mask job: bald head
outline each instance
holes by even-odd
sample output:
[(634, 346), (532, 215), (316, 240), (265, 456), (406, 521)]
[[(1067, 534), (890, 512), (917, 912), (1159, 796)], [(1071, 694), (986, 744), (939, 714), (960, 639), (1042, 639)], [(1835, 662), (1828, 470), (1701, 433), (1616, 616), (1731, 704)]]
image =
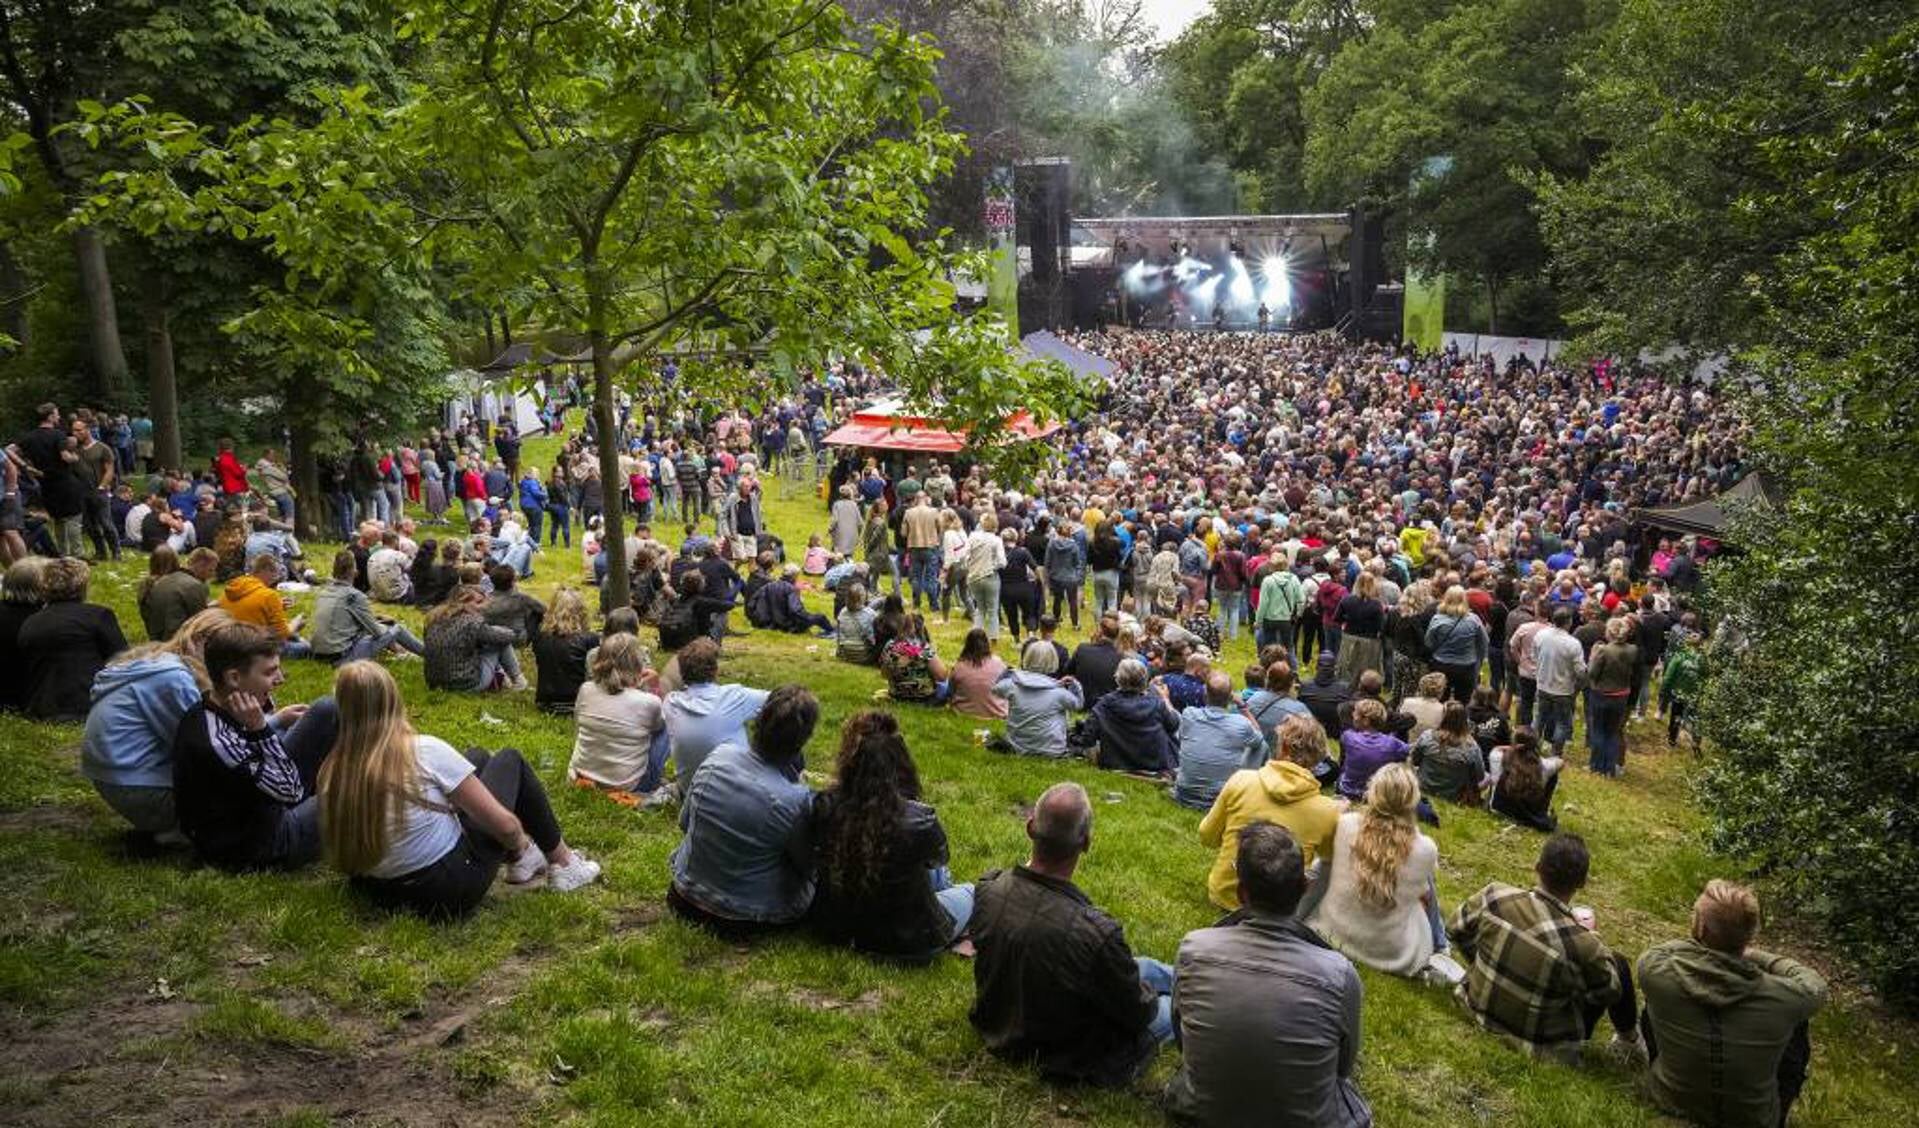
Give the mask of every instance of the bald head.
[(1092, 807), (1086, 790), (1078, 783), (1062, 782), (1049, 787), (1039, 798), (1027, 823), (1027, 832), (1033, 843), (1033, 854), (1036, 861), (1052, 864), (1071, 864), (1089, 847), (1092, 821)]

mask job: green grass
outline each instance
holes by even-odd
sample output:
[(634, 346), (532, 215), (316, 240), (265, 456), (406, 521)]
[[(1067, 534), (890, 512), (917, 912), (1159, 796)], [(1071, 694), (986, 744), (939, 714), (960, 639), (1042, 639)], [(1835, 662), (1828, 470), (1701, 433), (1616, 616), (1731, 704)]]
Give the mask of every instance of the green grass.
[[(530, 694), (475, 696), (427, 691), (418, 663), (393, 663), (418, 728), (460, 745), (518, 746), (547, 780), (569, 839), (606, 863), (604, 883), (579, 896), (497, 892), (473, 919), (445, 927), (374, 914), (353, 901), (332, 872), (227, 877), (174, 858), (128, 857), (116, 821), (75, 772), (76, 729), (0, 719), (0, 1026), (25, 1065), (0, 1088), (45, 1124), (83, 1118), (112, 1083), (149, 1087), (148, 1117), (169, 1120), (170, 1084), (149, 1059), (160, 1045), (169, 1061), (285, 1070), (360, 1080), (383, 1068), (451, 1107), (443, 1118), (665, 1124), (1160, 1124), (1150, 1091), (1172, 1068), (1170, 1052), (1135, 1093), (1054, 1089), (985, 1055), (964, 1019), (971, 997), (970, 965), (953, 958), (921, 970), (883, 966), (794, 937), (740, 949), (686, 928), (661, 911), (675, 826), (562, 784), (572, 727), (533, 710)], [(1075, 764), (1035, 763), (984, 753), (970, 737), (976, 723), (929, 710), (902, 709), (901, 722), (952, 840), (954, 872), (969, 876), (1023, 857), (1022, 807), (1061, 777), (1083, 781), (1096, 799), (1095, 846), (1080, 872), (1083, 888), (1124, 923), (1135, 950), (1169, 959), (1182, 934), (1215, 918), (1203, 889), (1211, 853), (1195, 841), (1196, 818), (1144, 783)], [(1368, 971), (1361, 1084), (1385, 1125), (1496, 1123), (1609, 1126), (1661, 1123), (1624, 1067), (1599, 1063), (1576, 1069), (1524, 1060), (1477, 1031), (1446, 995)], [(1689, 757), (1639, 752), (1621, 783), (1570, 772), (1559, 794), (1564, 824), (1590, 841), (1597, 861), (1588, 893), (1606, 939), (1630, 955), (1683, 931), (1689, 903), (1706, 877), (1741, 869), (1706, 852), (1688, 795)], [(1846, 988), (1815, 1024), (1815, 1069), (1796, 1122), (1834, 1125), (1919, 1123), (1915, 1031)], [(820, 695), (825, 713), (809, 762), (827, 769), (843, 719), (872, 703), (877, 675), (842, 665), (812, 639), (760, 633), (728, 642), (724, 676), (763, 685), (797, 679)], [(1488, 879), (1525, 880), (1539, 837), (1478, 813), (1445, 809), (1440, 892), (1452, 904)], [(260, 1122), (310, 1123), (346, 1112), (378, 1122), (377, 1111), (317, 1088), (255, 1111)], [(81, 1037), (106, 1047), (96, 1086), (50, 1083), (49, 1045)], [(824, 522), (813, 499), (771, 497), (768, 518), (794, 551)], [(137, 625), (130, 598), (140, 563), (98, 572), (94, 595)], [(543, 555), (529, 589), (542, 596), (582, 572), (577, 549)], [(291, 663), (283, 702), (324, 693), (331, 671), (314, 663)], [(1252, 656), (1245, 638), (1227, 649), (1226, 668), (1236, 673)], [(543, 469), (552, 441), (529, 442), (527, 459)], [(938, 630), (944, 652), (957, 652), (958, 625)], [(313, 545), (310, 557), (323, 570), (331, 549)], [(155, 1005), (162, 979), (173, 1005)]]

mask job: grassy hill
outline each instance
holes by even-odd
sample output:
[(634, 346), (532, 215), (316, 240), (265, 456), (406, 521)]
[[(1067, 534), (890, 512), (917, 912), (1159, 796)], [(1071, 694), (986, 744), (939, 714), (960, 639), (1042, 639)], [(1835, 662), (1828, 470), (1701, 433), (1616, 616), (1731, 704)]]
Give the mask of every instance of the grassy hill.
[[(886, 967), (796, 937), (739, 948), (697, 933), (665, 915), (666, 859), (678, 836), (670, 816), (635, 812), (563, 784), (572, 724), (534, 711), (530, 693), (482, 696), (427, 691), (418, 663), (394, 663), (417, 728), (457, 744), (520, 747), (547, 780), (569, 839), (606, 864), (605, 881), (582, 896), (498, 890), (471, 920), (447, 927), (376, 915), (355, 902), (332, 871), (234, 877), (195, 867), (183, 856), (129, 857), (118, 822), (76, 773), (77, 729), (0, 719), (0, 1033), (8, 1048), (0, 1074), (0, 1103), (12, 1123), (514, 1123), (578, 1118), (613, 1124), (1154, 1124), (1163, 1120), (1152, 1096), (1175, 1061), (1170, 1051), (1135, 1093), (1053, 1089), (986, 1056), (967, 1024), (971, 965), (954, 957), (917, 971)], [(1195, 840), (1198, 819), (1150, 786), (1075, 763), (1033, 763), (983, 752), (969, 719), (904, 707), (901, 722), (950, 837), (960, 880), (1023, 858), (1022, 809), (1048, 784), (1066, 777), (1084, 782), (1097, 804), (1094, 844), (1079, 882), (1123, 923), (1136, 951), (1170, 959), (1182, 934), (1215, 918), (1203, 892), (1210, 853)], [(1600, 1126), (1660, 1123), (1627, 1067), (1600, 1059), (1578, 1069), (1528, 1061), (1478, 1031), (1447, 994), (1366, 971), (1361, 1085), (1385, 1126), (1482, 1123)], [(1699, 817), (1686, 801), (1691, 756), (1664, 753), (1651, 727), (1636, 733), (1626, 779), (1606, 782), (1572, 770), (1558, 794), (1563, 825), (1586, 836), (1596, 856), (1589, 892), (1604, 937), (1627, 954), (1684, 932), (1690, 903), (1705, 879), (1741, 868), (1702, 849)], [(1919, 1036), (1857, 993), (1811, 940), (1772, 933), (1766, 939), (1835, 972), (1835, 1002), (1814, 1024), (1814, 1072), (1795, 1122), (1810, 1125), (1919, 1124)], [(798, 680), (819, 694), (826, 712), (809, 761), (829, 770), (840, 724), (881, 688), (877, 673), (838, 664), (812, 639), (759, 633), (727, 642), (722, 677), (764, 685)], [(1526, 880), (1540, 838), (1482, 813), (1444, 809), (1439, 887), (1449, 908), (1488, 879)], [(793, 550), (823, 526), (824, 509), (809, 496), (781, 497), (769, 486), (768, 518)], [(97, 570), (93, 593), (138, 633), (131, 595), (144, 561)], [(582, 574), (579, 552), (555, 548), (538, 558), (529, 590), (542, 597)], [(331, 671), (317, 663), (291, 663), (283, 703), (325, 693)], [(530, 464), (545, 468), (554, 440), (527, 443)], [(1252, 656), (1244, 638), (1226, 654), (1236, 673)], [(957, 653), (958, 626), (939, 629), (942, 653)], [(309, 560), (324, 573), (331, 546), (310, 546)]]

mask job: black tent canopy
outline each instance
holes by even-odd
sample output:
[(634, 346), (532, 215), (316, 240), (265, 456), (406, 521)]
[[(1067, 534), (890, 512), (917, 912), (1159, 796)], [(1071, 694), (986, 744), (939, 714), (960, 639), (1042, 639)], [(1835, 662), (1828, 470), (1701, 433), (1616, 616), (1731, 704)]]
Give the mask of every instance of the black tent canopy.
[(1760, 472), (1748, 473), (1732, 486), (1713, 497), (1671, 506), (1635, 510), (1631, 516), (1635, 524), (1680, 533), (1723, 539), (1729, 523), (1729, 510), (1746, 505), (1772, 506), (1775, 491)]

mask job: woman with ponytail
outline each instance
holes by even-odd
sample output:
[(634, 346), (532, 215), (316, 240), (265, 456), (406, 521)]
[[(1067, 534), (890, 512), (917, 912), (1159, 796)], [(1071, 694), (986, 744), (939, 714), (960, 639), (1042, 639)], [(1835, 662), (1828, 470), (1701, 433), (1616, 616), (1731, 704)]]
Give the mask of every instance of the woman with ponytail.
[(516, 750), (463, 755), (441, 740), (412, 730), (396, 683), (384, 667), (367, 660), (343, 664), (336, 674), (334, 695), (339, 717), (337, 739), (318, 775), (321, 835), (327, 859), (350, 878), (352, 887), (378, 905), (434, 918), (462, 917), (478, 905), (504, 862), (509, 884), (526, 884), (545, 872), (550, 889), (569, 892), (598, 879), (601, 866), (566, 845), (541, 782)]
[(1380, 767), (1367, 786), (1365, 806), (1340, 816), (1329, 866), (1323, 866), (1316, 884), (1325, 887), (1307, 921), (1352, 960), (1398, 976), (1415, 976), (1425, 968), (1437, 949), (1432, 912), (1438, 853), (1435, 843), (1417, 829), (1415, 814), (1421, 795), (1414, 770), (1401, 762)]

